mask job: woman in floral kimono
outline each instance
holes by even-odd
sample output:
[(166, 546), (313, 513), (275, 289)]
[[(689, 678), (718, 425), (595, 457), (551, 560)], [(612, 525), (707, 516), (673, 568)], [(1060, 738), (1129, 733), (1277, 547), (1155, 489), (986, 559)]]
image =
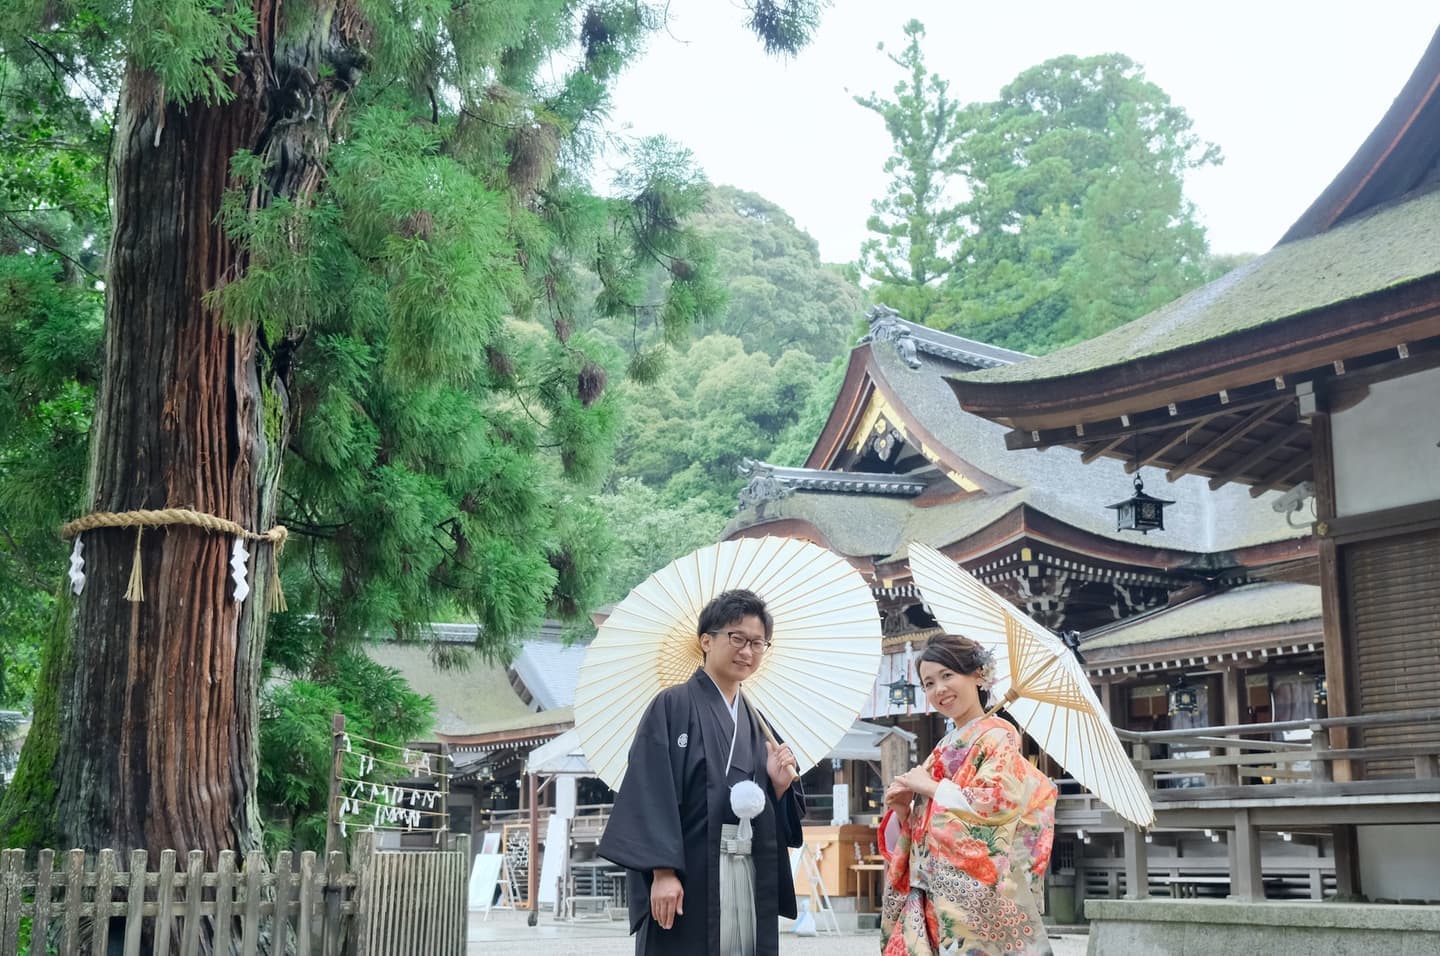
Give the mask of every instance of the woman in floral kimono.
[(955, 728), (940, 741), (925, 763), (894, 779), (885, 796), (889, 809), (881, 823), (881, 842), (887, 865), (882, 931), (885, 941), (884, 956), (1048, 956), (1052, 953), (1038, 907), (1044, 874), (1050, 859), (1056, 787), (1021, 755), (1019, 734), (1007, 720), (984, 714), (988, 685), (993, 682), (991, 656), (979, 644), (962, 637), (946, 635), (933, 638), (917, 658), (919, 676), (931, 707), (954, 722)]

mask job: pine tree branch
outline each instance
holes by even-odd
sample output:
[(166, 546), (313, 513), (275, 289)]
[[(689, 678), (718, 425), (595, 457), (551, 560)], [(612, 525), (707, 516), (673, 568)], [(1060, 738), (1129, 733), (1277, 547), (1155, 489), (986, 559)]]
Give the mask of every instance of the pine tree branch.
[(3, 218), (14, 229), (48, 250), (58, 255), (92, 278), (98, 281), (101, 277), (92, 271), (56, 245), (49, 242), (26, 229), (11, 215), (6, 213)]
[(40, 591), (47, 592), (51, 590), (37, 570), (25, 560), (19, 545), (7, 528), (0, 527), (0, 532), (9, 546), (11, 558), (24, 572), (29, 579), (31, 586)]

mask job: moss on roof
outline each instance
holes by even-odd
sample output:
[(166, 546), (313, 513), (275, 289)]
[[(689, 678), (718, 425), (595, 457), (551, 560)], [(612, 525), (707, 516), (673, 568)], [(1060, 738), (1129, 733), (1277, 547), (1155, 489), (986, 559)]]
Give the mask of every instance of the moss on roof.
[(466, 734), (480, 732), (474, 728), (508, 720), (521, 719), (532, 714), (511, 686), (505, 666), (488, 664), (478, 658), (467, 668), (440, 669), (434, 664), (427, 644), (374, 643), (366, 645), (365, 652), (375, 662), (398, 671), (413, 691), (433, 698), (436, 706), (435, 732), (447, 734)]
[(446, 736), (471, 736), (509, 731), (521, 731), (553, 725), (574, 726), (574, 715), (572, 707), (562, 707), (501, 719), (494, 719), (474, 724), (461, 731)]
[(1163, 354), (1386, 290), (1440, 273), (1440, 188), (1348, 222), (1328, 232), (1280, 245), (1219, 279), (1102, 336), (1047, 355), (1010, 365), (954, 376), (958, 382), (999, 383), (1061, 378)]
[(762, 508), (747, 507), (740, 511), (721, 533), (722, 540), (743, 529), (777, 520), (797, 520), (809, 523), (821, 532), (836, 552), (852, 556), (890, 555), (900, 544), (902, 530), (908, 517), (914, 509), (909, 500), (892, 497), (844, 493), (839, 494), (801, 490), (779, 500), (766, 502)]
[(1319, 620), (1321, 613), (1320, 588), (1313, 585), (1279, 582), (1264, 582), (1239, 587), (1109, 627), (1100, 635), (1082, 642), (1082, 652), (1130, 646), (1170, 639), (1208, 635), (1300, 621)]

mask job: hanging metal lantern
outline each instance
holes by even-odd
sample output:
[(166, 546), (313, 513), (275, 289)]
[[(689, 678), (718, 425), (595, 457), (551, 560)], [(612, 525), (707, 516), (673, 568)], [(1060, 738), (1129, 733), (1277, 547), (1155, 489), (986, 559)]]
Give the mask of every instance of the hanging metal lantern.
[(891, 707), (909, 707), (915, 704), (915, 692), (918, 686), (903, 679), (888, 684), (888, 701)]
[(1198, 692), (1196, 688), (1188, 685), (1180, 684), (1169, 690), (1169, 714), (1173, 716), (1181, 713), (1188, 714), (1194, 714), (1198, 709)]
[(1149, 530), (1164, 530), (1163, 515), (1164, 507), (1175, 502), (1150, 496), (1143, 491), (1143, 480), (1138, 473), (1134, 479), (1135, 494), (1130, 498), (1105, 507), (1117, 511), (1117, 531), (1134, 530), (1147, 535)]
[(1328, 692), (1327, 679), (1322, 675), (1318, 675), (1315, 679), (1315, 687), (1313, 697), (1314, 704), (1318, 707), (1327, 706), (1328, 702)]

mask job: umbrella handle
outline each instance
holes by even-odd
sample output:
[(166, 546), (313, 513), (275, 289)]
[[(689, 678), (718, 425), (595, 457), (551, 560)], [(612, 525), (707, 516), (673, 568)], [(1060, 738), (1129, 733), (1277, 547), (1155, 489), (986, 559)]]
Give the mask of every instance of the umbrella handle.
[[(767, 721), (759, 711), (755, 709), (752, 704), (751, 711), (755, 716), (767, 741), (779, 747), (780, 743), (774, 734)], [(790, 763), (789, 768), (792, 774), (792, 779), (797, 779), (801, 776), (795, 763)]]
[(986, 716), (991, 716), (1007, 705), (1019, 699), (1022, 695), (1012, 686), (1000, 700), (990, 706), (986, 711)]

